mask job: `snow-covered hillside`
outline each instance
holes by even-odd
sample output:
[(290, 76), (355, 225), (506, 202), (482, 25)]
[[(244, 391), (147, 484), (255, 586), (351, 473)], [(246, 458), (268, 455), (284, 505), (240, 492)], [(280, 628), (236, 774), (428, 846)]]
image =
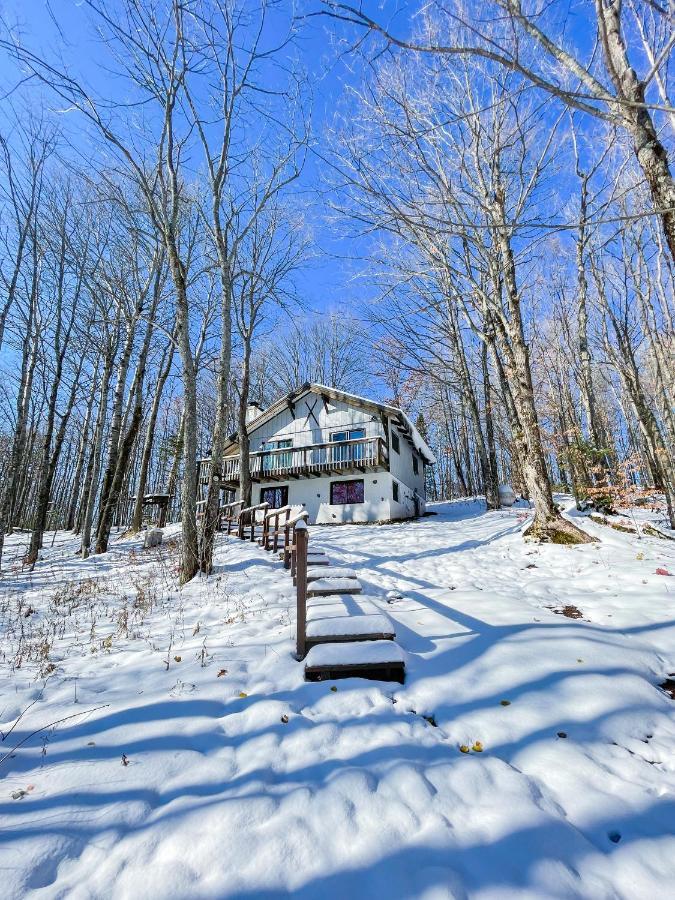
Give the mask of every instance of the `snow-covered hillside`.
[[(0, 691), (0, 863), (3, 897), (228, 898), (526, 898), (660, 898), (671, 896), (675, 877), (675, 701), (657, 686), (675, 669), (675, 579), (656, 573), (657, 567), (675, 573), (675, 542), (621, 533), (586, 520), (583, 524), (602, 542), (574, 548), (525, 544), (520, 534), (525, 513), (517, 509), (485, 514), (479, 502), (438, 505), (438, 515), (407, 524), (310, 529), (310, 545), (327, 550), (334, 564), (349, 565), (389, 618), (408, 657), (405, 686), (354, 679), (305, 684), (302, 666), (293, 659), (294, 593), (280, 563), (253, 545), (222, 537), (216, 575), (178, 590), (173, 544), (145, 552), (139, 539), (119, 539), (107, 555), (80, 561), (72, 538), (60, 533), (32, 574), (15, 564), (0, 581), (1, 672)], [(21, 557), (21, 536), (9, 539), (8, 556)]]

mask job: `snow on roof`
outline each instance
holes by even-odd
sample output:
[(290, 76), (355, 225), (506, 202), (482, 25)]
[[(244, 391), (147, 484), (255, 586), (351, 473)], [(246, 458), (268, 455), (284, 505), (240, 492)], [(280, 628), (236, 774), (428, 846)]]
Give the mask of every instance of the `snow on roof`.
[[(378, 410), (399, 421), (408, 433), (416, 450), (423, 456), (427, 463), (432, 464), (436, 461), (433, 453), (409, 418), (401, 409), (375, 400), (317, 383), (307, 383), (281, 397), (249, 422), (248, 428), (249, 434), (289, 406), (300, 399), (308, 393), (314, 393), (353, 405), (359, 405)], [(236, 441), (236, 435), (232, 435), (232, 441)]]

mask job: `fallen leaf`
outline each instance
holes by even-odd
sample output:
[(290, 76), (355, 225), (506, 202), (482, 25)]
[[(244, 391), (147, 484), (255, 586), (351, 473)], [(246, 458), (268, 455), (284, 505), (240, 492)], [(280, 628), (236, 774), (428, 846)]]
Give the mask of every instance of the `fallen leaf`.
[(668, 576), (672, 577), (670, 572), (667, 569), (660, 567), (656, 569), (655, 574), (664, 576)]
[(483, 752), (483, 746), (481, 742), (479, 741), (475, 741), (471, 748), (473, 751), (478, 753)]
[(563, 731), (559, 731), (557, 734), (558, 737), (562, 739), (566, 739), (567, 737), (567, 733)]
[(337, 692), (338, 688), (335, 686), (331, 686), (330, 690), (333, 692)]
[(287, 724), (289, 720), (287, 715), (285, 714), (281, 716), (281, 722), (285, 724)]
[(227, 675), (228, 671), (227, 669), (222, 669), (217, 673), (217, 677), (221, 677), (225, 675)]
[(177, 662), (181, 662), (182, 658), (181, 656), (174, 656), (174, 661)]
[(469, 753), (469, 748), (468, 746), (463, 744), (464, 745), (460, 745), (459, 748), (460, 752), (465, 753)]
[(503, 706), (507, 706), (511, 705), (511, 701), (504, 699), (500, 701), (500, 705)]
[(238, 693), (239, 698), (247, 698), (248, 696), (248, 694), (246, 692), (242, 691)]

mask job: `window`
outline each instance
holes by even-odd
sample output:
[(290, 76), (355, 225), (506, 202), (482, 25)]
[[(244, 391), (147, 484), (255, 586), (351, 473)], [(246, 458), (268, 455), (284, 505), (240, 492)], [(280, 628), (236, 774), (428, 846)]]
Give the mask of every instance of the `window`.
[(419, 469), (417, 456), (413, 451), (413, 471), (416, 476), (419, 473)]
[[(292, 462), (292, 451), (287, 453), (271, 452), (264, 452), (262, 459), (262, 469), (266, 471), (291, 468)], [(265, 442), (264, 451), (270, 451), (283, 449), (292, 447), (292, 439), (285, 439), (281, 440)]]
[(365, 438), (365, 429), (351, 429), (332, 433), (330, 439), (332, 443), (344, 445), (332, 448), (332, 462), (342, 462), (357, 461), (363, 459), (364, 455), (364, 443), (352, 444), (347, 443)]
[(288, 505), (288, 486), (274, 487), (262, 488), (260, 492), (260, 503), (268, 503), (271, 509), (278, 509)]
[(364, 480), (348, 481), (332, 482), (330, 488), (330, 503), (336, 505), (340, 505), (364, 502)]
[(392, 448), (396, 453), (400, 453), (400, 444), (398, 435), (392, 431), (391, 436), (391, 444)]
[(397, 502), (399, 501), (399, 486), (398, 484), (394, 479), (393, 484), (393, 499), (396, 503)]

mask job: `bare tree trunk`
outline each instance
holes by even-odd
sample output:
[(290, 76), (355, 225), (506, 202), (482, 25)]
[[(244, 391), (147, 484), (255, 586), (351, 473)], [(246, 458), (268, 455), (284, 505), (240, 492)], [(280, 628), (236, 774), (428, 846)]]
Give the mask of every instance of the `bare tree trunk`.
[[(58, 280), (56, 292), (55, 327), (53, 347), (55, 366), (51, 381), (51, 388), (47, 406), (47, 416), (40, 455), (40, 460), (37, 480), (37, 495), (35, 517), (31, 538), (25, 561), (29, 565), (34, 565), (37, 560), (39, 550), (42, 545), (42, 537), (46, 519), (54, 470), (50, 454), (55, 422), (57, 401), (62, 378), (65, 358), (69, 347), (70, 337), (75, 318), (79, 293), (79, 285), (73, 300), (70, 318), (64, 334), (63, 329), (63, 308), (66, 272), (66, 262), (67, 240), (66, 233), (68, 216), (67, 207), (61, 223), (61, 231), (58, 252)], [(83, 360), (81, 360), (77, 373), (74, 378), (68, 405), (68, 416), (74, 402)], [(61, 444), (65, 435), (65, 428), (61, 436)], [(56, 449), (60, 452), (60, 443)]]
[(588, 340), (588, 286), (586, 274), (585, 251), (588, 239), (587, 232), (588, 176), (580, 173), (581, 184), (579, 225), (576, 246), (577, 286), (578, 290), (577, 303), (577, 316), (580, 366), (580, 393), (585, 414), (589, 437), (595, 448), (599, 450), (605, 447), (606, 441), (598, 416), (592, 373), (591, 357)]
[(30, 406), (33, 381), (38, 352), (38, 337), (35, 325), (35, 315), (38, 292), (38, 282), (39, 276), (37, 259), (34, 259), (33, 266), (31, 295), (28, 320), (22, 350), (21, 372), (16, 404), (16, 421), (8, 470), (3, 481), (0, 503), (0, 568), (1, 564), (5, 533), (11, 533), (18, 492), (18, 486), (20, 475), (20, 465), (25, 463), (26, 431)]
[(215, 234), (221, 269), (221, 343), (220, 347), (215, 421), (211, 445), (211, 458), (210, 475), (203, 521), (200, 551), (200, 570), (206, 574), (212, 573), (215, 536), (218, 525), (220, 499), (223, 476), (223, 458), (227, 435), (227, 428), (230, 382), (232, 334), (232, 287), (229, 269), (229, 256), (226, 245), (220, 226), (220, 214), (218, 205), (214, 203), (213, 216), (215, 227)]
[(488, 347), (486, 341), (481, 341), (481, 359), (483, 383), (485, 428), (486, 432), (487, 458), (488, 458), (487, 473), (484, 473), (487, 509), (496, 509), (500, 508), (499, 489), (499, 481), (497, 463), (497, 455), (494, 432), (491, 383), (490, 378), (488, 360)]
[(121, 442), (117, 459), (117, 464), (111, 483), (106, 504), (100, 515), (99, 526), (97, 533), (97, 553), (107, 552), (113, 519), (117, 511), (121, 488), (123, 483), (132, 449), (138, 433), (142, 419), (142, 399), (143, 379), (141, 374), (136, 381), (134, 392), (135, 401), (130, 422)]
[(659, 139), (650, 111), (645, 104), (645, 85), (638, 78), (635, 70), (629, 62), (626, 44), (621, 30), (621, 0), (595, 0), (596, 9), (606, 69), (613, 83), (619, 99), (627, 102), (616, 104), (616, 113), (631, 137), (634, 151), (650, 191), (655, 212), (659, 215), (665, 237), (671, 256), (675, 261), (675, 183), (670, 170), (667, 151)]
[(615, 363), (634, 411), (643, 438), (646, 457), (655, 487), (664, 492), (671, 529), (675, 529), (675, 481), (672, 468), (659, 426), (645, 396), (640, 377), (638, 366), (626, 335), (611, 310), (605, 305), (616, 336), (620, 357), (615, 355)]
[(162, 396), (171, 367), (175, 348), (173, 339), (165, 352), (165, 356), (160, 367), (160, 371), (147, 424), (136, 491), (136, 497), (130, 531), (134, 533), (138, 532), (142, 526), (143, 498), (145, 493), (148, 473), (153, 449), (156, 424)]
[(88, 558), (90, 550), (92, 522), (96, 500), (99, 469), (105, 424), (107, 415), (108, 393), (114, 360), (114, 351), (109, 348), (106, 352), (100, 389), (99, 402), (92, 452), (89, 459), (82, 495), (82, 531), (81, 554), (83, 558)]
[(30, 565), (34, 565), (37, 560), (39, 551), (42, 547), (43, 536), (46, 523), (53, 482), (66, 433), (67, 424), (74, 406), (82, 367), (85, 359), (82, 359), (74, 375), (68, 400), (55, 436), (53, 448), (51, 447), (52, 439), (54, 412), (52, 408), (51, 397), (48, 418), (48, 425), (43, 442), (41, 463), (37, 484), (37, 493), (35, 517), (29, 548), (26, 555), (25, 562)]
[(508, 341), (503, 346), (506, 374), (517, 410), (524, 449), (521, 459), (522, 473), (527, 486), (529, 496), (534, 505), (534, 521), (529, 534), (544, 540), (551, 540), (567, 543), (583, 543), (591, 540), (584, 532), (561, 517), (554, 504), (535, 403), (528, 347), (524, 333), (514, 257), (505, 216), (505, 198), (502, 187), (497, 188), (493, 203), (493, 213), (497, 225), (496, 238), (499, 251), (508, 316)]
[[(142, 421), (142, 399), (147, 361), (154, 328), (154, 318), (159, 300), (161, 288), (161, 270), (156, 256), (153, 263), (154, 277), (153, 300), (151, 304), (142, 345), (140, 349), (135, 373), (130, 391), (130, 405), (133, 409), (125, 434), (115, 447), (114, 466), (109, 483), (109, 489), (105, 499), (102, 494), (96, 541), (96, 553), (107, 552), (112, 520), (118, 505), (120, 491), (132, 448)], [(138, 310), (140, 315), (140, 304)]]
[(182, 425), (183, 431), (183, 477), (181, 495), (182, 544), (181, 545), (181, 582), (185, 583), (192, 579), (199, 569), (199, 553), (196, 517), (197, 489), (197, 393), (195, 364), (190, 343), (189, 324), (189, 306), (183, 266), (171, 242), (167, 249), (176, 295), (177, 321), (177, 342), (182, 364), (184, 399), (184, 404)]
[(86, 450), (89, 444), (89, 434), (90, 424), (95, 398), (95, 392), (94, 388), (98, 377), (98, 362), (94, 372), (91, 391), (87, 403), (85, 415), (82, 425), (76, 463), (72, 481), (72, 487), (64, 528), (76, 532), (76, 515), (78, 504), (82, 494), (81, 481), (86, 455)]
[(250, 337), (245, 343), (240, 390), (238, 414), (239, 460), (240, 468), (240, 478), (239, 482), (240, 498), (246, 505), (250, 505), (252, 489), (250, 467), (250, 440), (247, 427), (246, 416), (250, 390), (250, 366), (251, 346)]

